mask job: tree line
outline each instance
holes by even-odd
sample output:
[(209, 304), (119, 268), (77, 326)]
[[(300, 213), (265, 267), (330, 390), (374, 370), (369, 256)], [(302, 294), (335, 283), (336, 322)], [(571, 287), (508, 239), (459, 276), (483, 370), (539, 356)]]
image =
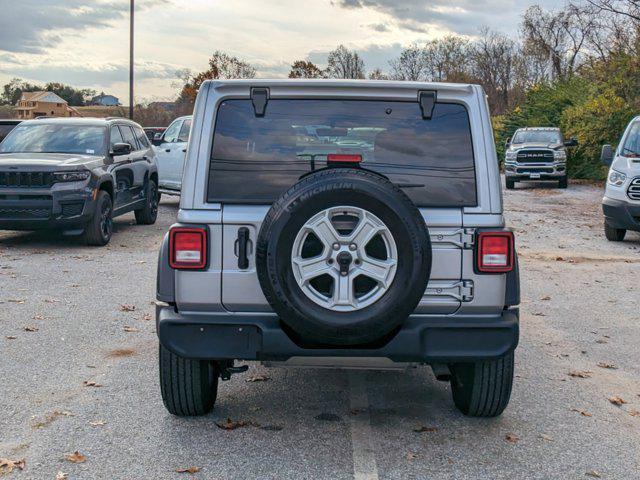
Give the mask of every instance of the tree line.
[[(493, 118), (496, 143), (501, 158), (504, 144), (520, 126), (561, 126), (566, 136), (575, 136), (581, 144), (570, 155), (568, 169), (571, 177), (601, 179), (605, 173), (598, 161), (599, 148), (604, 143), (616, 143), (629, 120), (640, 111), (640, 0), (583, 0), (568, 2), (562, 9), (548, 10), (534, 4), (523, 13), (517, 39), (482, 27), (475, 38), (453, 35), (405, 47), (397, 58), (390, 59), (385, 69), (378, 68), (369, 70), (358, 52), (341, 45), (329, 53), (324, 68), (304, 58), (292, 62), (288, 78), (390, 79), (395, 80), (478, 83), (485, 89)], [(230, 78), (254, 78), (258, 70), (245, 60), (217, 51), (210, 60), (209, 69), (196, 75), (186, 74), (178, 102), (192, 103), (199, 87), (205, 79)]]
[(96, 91), (91, 89), (79, 89), (71, 86), (56, 82), (50, 82), (44, 85), (33, 84), (18, 78), (14, 78), (8, 83), (3, 86), (0, 98), (0, 105), (15, 105), (19, 100), (23, 93), (39, 91), (49, 91), (55, 93), (66, 101), (71, 106), (84, 106), (92, 98), (96, 95)]

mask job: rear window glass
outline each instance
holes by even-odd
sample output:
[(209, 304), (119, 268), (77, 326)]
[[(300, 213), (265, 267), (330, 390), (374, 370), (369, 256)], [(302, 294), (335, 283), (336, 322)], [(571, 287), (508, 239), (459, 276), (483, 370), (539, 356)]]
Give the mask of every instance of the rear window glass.
[(211, 159), (208, 190), (208, 202), (268, 204), (293, 185), (303, 175), (326, 166), (326, 155), (336, 153), (362, 155), (362, 167), (381, 173), (400, 186), (418, 206), (476, 206), (476, 187), (473, 151), (468, 112), (462, 104), (437, 103), (431, 120), (423, 120), (418, 102), (343, 100), (269, 100), (264, 117), (255, 117), (252, 100), (227, 100), (220, 103), (217, 116)]

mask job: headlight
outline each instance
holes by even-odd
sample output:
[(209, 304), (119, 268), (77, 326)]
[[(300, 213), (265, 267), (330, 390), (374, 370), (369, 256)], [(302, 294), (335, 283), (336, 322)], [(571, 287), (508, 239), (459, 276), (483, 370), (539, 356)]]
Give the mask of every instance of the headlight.
[(89, 178), (91, 172), (85, 171), (72, 171), (68, 172), (54, 172), (54, 178), (56, 182), (66, 182), (79, 181), (83, 181)]
[(566, 151), (562, 150), (555, 150), (554, 153), (554, 159), (560, 160), (564, 160), (567, 158)]
[(516, 160), (517, 156), (517, 152), (515, 151), (507, 151), (505, 157), (506, 160)]
[(626, 179), (626, 175), (620, 172), (613, 170), (611, 170), (608, 177), (608, 183), (615, 186), (621, 186), (625, 183)]

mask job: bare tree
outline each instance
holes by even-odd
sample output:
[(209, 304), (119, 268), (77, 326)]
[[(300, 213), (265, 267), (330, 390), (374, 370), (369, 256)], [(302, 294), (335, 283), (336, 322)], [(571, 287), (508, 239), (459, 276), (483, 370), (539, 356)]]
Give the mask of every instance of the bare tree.
[(324, 72), (318, 67), (310, 61), (301, 60), (297, 60), (292, 63), (291, 70), (288, 76), (290, 78), (321, 78), (324, 76)]
[(634, 21), (640, 23), (640, 0), (586, 0), (589, 4), (601, 11), (607, 12), (628, 17)]
[(569, 5), (565, 10), (557, 11), (546, 11), (535, 4), (524, 13), (522, 25), (522, 32), (525, 54), (542, 60), (546, 58), (550, 65), (552, 77), (564, 79), (571, 77), (577, 68), (579, 59), (586, 45), (587, 33), (594, 25), (594, 18), (579, 8)]
[(328, 66), (326, 70), (327, 77), (331, 78), (352, 79), (365, 79), (364, 67), (364, 63), (357, 52), (348, 50), (345, 46), (340, 45), (328, 54)]
[(390, 61), (389, 64), (392, 70), (391, 75), (394, 80), (423, 81), (427, 78), (427, 65), (425, 61), (425, 51), (414, 43), (403, 50), (398, 58)]
[(474, 81), (479, 82), (484, 88), (488, 96), (492, 114), (503, 114), (510, 106), (510, 95), (517, 82), (518, 64), (520, 58), (520, 52), (516, 43), (508, 37), (498, 33), (483, 29), (480, 38), (470, 49)]
[(194, 103), (198, 90), (204, 81), (210, 79), (231, 79), (254, 78), (256, 75), (256, 69), (247, 62), (220, 51), (216, 51), (209, 60), (209, 69), (196, 75), (189, 75), (186, 80), (178, 99), (179, 103)]
[(450, 36), (443, 37), (445, 38), (433, 40), (426, 44), (424, 51), (424, 57), (426, 73), (426, 77), (433, 81), (448, 81), (453, 82), (466, 80), (468, 76), (469, 56), (469, 42), (462, 37)]
[(388, 80), (391, 78), (379, 68), (376, 68), (370, 72), (368, 78), (372, 80)]

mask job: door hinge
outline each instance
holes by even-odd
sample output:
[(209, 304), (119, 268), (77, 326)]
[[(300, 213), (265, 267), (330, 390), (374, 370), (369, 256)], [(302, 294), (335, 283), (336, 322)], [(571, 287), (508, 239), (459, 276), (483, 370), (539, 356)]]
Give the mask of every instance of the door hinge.
[(266, 108), (269, 98), (269, 89), (265, 87), (252, 87), (250, 96), (253, 104), (255, 116), (258, 117), (263, 117), (265, 114)]

